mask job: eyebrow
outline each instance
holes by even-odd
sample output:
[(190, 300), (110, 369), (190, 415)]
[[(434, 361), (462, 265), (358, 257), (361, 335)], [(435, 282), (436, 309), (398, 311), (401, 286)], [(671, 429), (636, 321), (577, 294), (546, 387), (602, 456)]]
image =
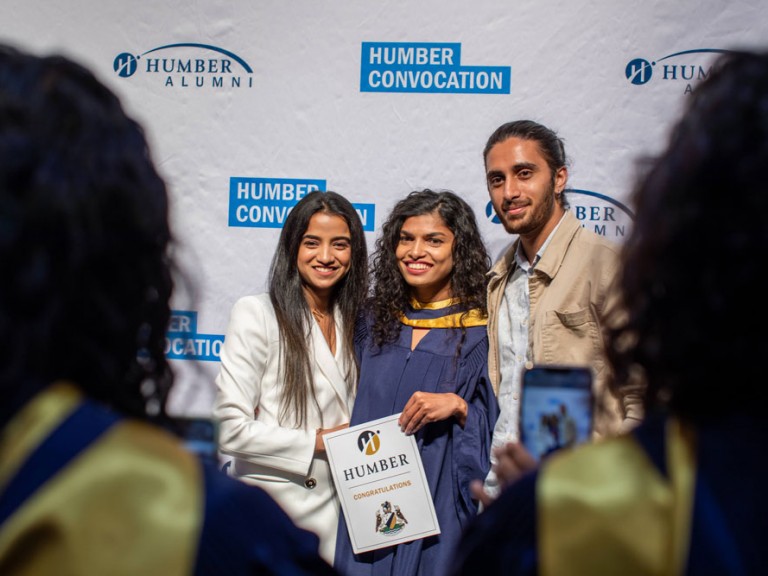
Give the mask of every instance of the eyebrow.
[[(525, 169), (534, 170), (538, 169), (538, 165), (534, 163), (528, 162), (520, 162), (512, 166), (512, 171), (516, 173)], [(493, 176), (502, 175), (505, 173), (501, 170), (493, 169), (486, 172), (486, 177), (488, 178)]]
[[(340, 236), (332, 237), (331, 239), (332, 243), (334, 241), (342, 240), (351, 241), (351, 236), (345, 236), (344, 235)], [(301, 238), (304, 239), (310, 239), (319, 241), (323, 239), (320, 237), (316, 235), (306, 234)]]
[(538, 165), (534, 163), (528, 162), (522, 162), (517, 164), (516, 164), (512, 167), (515, 172), (526, 169), (529, 169), (534, 170), (538, 168)]
[[(439, 237), (443, 237), (448, 235), (444, 232), (438, 231), (434, 231), (436, 232), (431, 232), (424, 235), (424, 236), (428, 238)], [(400, 234), (403, 235), (411, 237), (415, 236), (416, 235), (408, 231), (401, 229), (401, 230)]]

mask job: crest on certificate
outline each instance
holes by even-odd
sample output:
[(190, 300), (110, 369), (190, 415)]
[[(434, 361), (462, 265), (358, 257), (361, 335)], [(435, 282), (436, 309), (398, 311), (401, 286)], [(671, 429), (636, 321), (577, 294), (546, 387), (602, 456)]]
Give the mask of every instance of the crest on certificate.
[(391, 502), (385, 500), (376, 513), (376, 531), (384, 535), (390, 536), (399, 533), (404, 527), (408, 523), (398, 504), (393, 506)]

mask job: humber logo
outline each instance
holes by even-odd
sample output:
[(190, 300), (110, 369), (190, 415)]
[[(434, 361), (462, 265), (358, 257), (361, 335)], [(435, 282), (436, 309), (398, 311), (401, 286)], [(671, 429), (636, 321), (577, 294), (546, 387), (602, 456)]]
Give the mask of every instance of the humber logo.
[(377, 453), (380, 448), (380, 438), (378, 432), (370, 431), (362, 431), (358, 437), (357, 441), (357, 445), (360, 452), (366, 455), (373, 455)]
[(167, 358), (178, 360), (219, 361), (224, 339), (224, 335), (212, 334), (203, 334), (198, 332), (197, 323), (197, 312), (186, 310), (173, 310), (166, 334), (164, 351)]
[(423, 42), (363, 42), (361, 48), (360, 92), (450, 93), (475, 94), (511, 94), (511, 66), (466, 65), (462, 63), (462, 44), (454, 42), (443, 43)]
[(253, 86), (253, 69), (243, 58), (228, 50), (212, 45), (196, 43), (174, 43), (153, 48), (139, 54), (124, 52), (117, 55), (113, 62), (113, 69), (120, 78), (130, 78), (140, 72), (160, 77), (165, 87), (191, 88), (237, 88)]
[[(326, 189), (326, 181), (322, 179), (304, 179), (257, 177), (230, 177), (229, 199), (229, 227), (281, 228), (291, 210), (300, 199), (310, 192)], [(364, 231), (374, 231), (375, 205), (371, 203), (354, 203), (353, 205), (361, 220)]]
[(640, 86), (649, 83), (654, 77), (666, 81), (681, 81), (686, 83), (685, 94), (690, 93), (694, 87), (692, 83), (706, 78), (711, 70), (709, 59), (701, 56), (728, 52), (728, 50), (707, 48), (682, 51), (670, 54), (654, 60), (649, 60), (642, 58), (635, 58), (626, 65), (624, 73), (626, 78), (631, 84)]
[[(621, 241), (629, 232), (635, 215), (626, 205), (609, 196), (592, 191), (577, 189), (565, 189), (566, 197), (572, 211), (584, 227), (615, 241)], [(488, 202), (486, 206), (486, 216), (493, 224), (502, 224), (493, 207), (492, 203)]]

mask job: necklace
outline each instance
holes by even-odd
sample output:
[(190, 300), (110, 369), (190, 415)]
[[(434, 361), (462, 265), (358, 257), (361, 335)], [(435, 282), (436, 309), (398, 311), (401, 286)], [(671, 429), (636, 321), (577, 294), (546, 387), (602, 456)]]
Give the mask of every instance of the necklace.
[(332, 317), (327, 313), (323, 313), (314, 308), (310, 308), (311, 312), (319, 326), (324, 337), (333, 355), (335, 355), (336, 347), (336, 343), (335, 324)]

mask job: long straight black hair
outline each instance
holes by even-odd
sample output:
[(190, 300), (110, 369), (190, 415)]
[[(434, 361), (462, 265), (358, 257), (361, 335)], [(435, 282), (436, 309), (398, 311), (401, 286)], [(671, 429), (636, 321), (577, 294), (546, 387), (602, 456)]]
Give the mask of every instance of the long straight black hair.
[(297, 265), (298, 252), (312, 216), (319, 212), (339, 216), (346, 221), (351, 237), (351, 259), (349, 271), (334, 288), (330, 303), (330, 313), (339, 310), (343, 323), (342, 339), (345, 345), (345, 358), (349, 371), (345, 376), (349, 393), (356, 387), (358, 367), (354, 349), (354, 334), (355, 320), (367, 294), (367, 246), (361, 221), (352, 204), (340, 194), (330, 191), (314, 191), (303, 197), (294, 207), (286, 219), (271, 265), (269, 294), (278, 322), (280, 333), (281, 368), (284, 384), (281, 395), (280, 420), (293, 416), (295, 426), (305, 426), (309, 399), (316, 400), (307, 343), (311, 326), (311, 312), (303, 292), (301, 279)]

